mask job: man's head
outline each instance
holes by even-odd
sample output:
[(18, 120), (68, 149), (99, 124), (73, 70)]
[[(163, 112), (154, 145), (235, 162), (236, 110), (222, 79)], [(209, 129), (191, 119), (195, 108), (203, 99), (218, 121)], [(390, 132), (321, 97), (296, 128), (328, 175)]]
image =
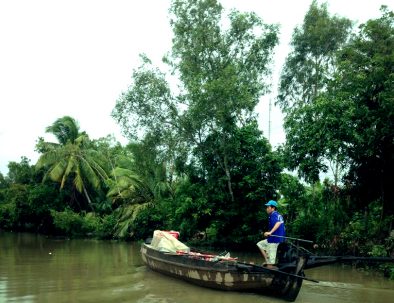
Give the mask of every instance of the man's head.
[(271, 200), (265, 204), (267, 213), (270, 214), (274, 211), (276, 210), (278, 205), (276, 201), (272, 200)]

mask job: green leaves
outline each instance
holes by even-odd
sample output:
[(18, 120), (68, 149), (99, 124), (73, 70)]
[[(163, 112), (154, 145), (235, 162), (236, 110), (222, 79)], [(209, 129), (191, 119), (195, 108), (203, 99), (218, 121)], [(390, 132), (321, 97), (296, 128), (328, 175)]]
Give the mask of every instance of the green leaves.
[(384, 212), (393, 213), (392, 203), (394, 196), (394, 191), (389, 180), (393, 179), (394, 163), (394, 104), (393, 100), (394, 90), (394, 14), (382, 6), (382, 16), (377, 19), (367, 21), (344, 49), (339, 52), (338, 79), (336, 83), (340, 93), (351, 105), (351, 114), (349, 118), (353, 131), (346, 142), (349, 147), (348, 154), (351, 159), (350, 171), (347, 178), (355, 183), (356, 195), (360, 197), (359, 201), (364, 205), (368, 204), (371, 200), (382, 199)]
[(110, 189), (107, 194), (107, 196), (112, 198), (114, 203), (117, 199), (121, 199), (131, 204), (139, 203), (138, 189), (142, 184), (139, 176), (131, 169), (124, 168), (120, 167), (116, 167), (112, 172), (113, 179), (108, 180)]
[(58, 139), (59, 143), (64, 145), (68, 142), (74, 143), (74, 141), (78, 138), (79, 134), (79, 126), (75, 120), (72, 117), (68, 116), (64, 116), (64, 117), (57, 119), (52, 125), (47, 127), (46, 131), (53, 134)]
[(389, 184), (394, 170), (394, 104), (393, 100), (394, 90), (394, 14), (383, 7), (381, 17), (361, 25), (358, 32), (353, 34), (347, 39), (350, 21), (329, 16), (325, 6), (319, 8), (314, 1), (304, 20), (304, 24), (294, 32), (292, 44), (294, 49), (287, 59), (282, 75), (278, 102), (285, 114), (286, 145), (284, 151), (287, 166), (291, 169), (298, 169), (299, 175), (312, 184), (319, 180), (319, 172), (326, 172), (331, 166), (336, 186), (342, 174), (345, 181), (352, 185), (352, 194), (359, 204), (364, 207), (374, 200), (381, 199), (385, 212), (393, 213), (391, 202), (394, 197), (394, 191)]
[(146, 133), (156, 134), (159, 138), (165, 134), (167, 129), (172, 127), (173, 121), (177, 116), (177, 109), (171, 94), (169, 86), (163, 74), (158, 70), (152, 67), (149, 62), (145, 62), (142, 66), (133, 73), (133, 83), (127, 93), (123, 93), (121, 97), (118, 99), (112, 115), (122, 127), (123, 133), (131, 139), (135, 139)]
[[(287, 164), (290, 169), (298, 169), (299, 175), (312, 184), (318, 180), (320, 171), (326, 172), (328, 168), (327, 161), (339, 162), (333, 166), (339, 167), (344, 165), (344, 159), (342, 141), (336, 139), (334, 134), (344, 122), (340, 104), (343, 99), (338, 98), (335, 92), (335, 86), (330, 86), (334, 76), (336, 51), (346, 42), (351, 24), (350, 20), (329, 15), (326, 5), (319, 6), (315, 0), (311, 5), (304, 19), (304, 23), (299, 27), (295, 29), (291, 44), (293, 49), (287, 58), (282, 72), (278, 98), (278, 103), (285, 114), (284, 126), (286, 133), (286, 154)], [(335, 176), (338, 171), (334, 171)]]
[(52, 125), (47, 128), (47, 132), (53, 133), (59, 141), (59, 144), (45, 142), (39, 139), (38, 148), (44, 152), (37, 161), (36, 169), (45, 169), (44, 182), (48, 176), (54, 181), (60, 183), (60, 189), (64, 188), (68, 180), (72, 178), (74, 188), (79, 192), (84, 194), (90, 206), (91, 201), (86, 188), (89, 186), (96, 190), (100, 188), (101, 182), (108, 179), (106, 163), (102, 155), (91, 148), (88, 136), (84, 133), (80, 133), (78, 125), (73, 118), (66, 116), (56, 120)]
[(304, 19), (303, 25), (295, 29), (293, 35), (291, 43), (293, 49), (287, 58), (283, 68), (280, 83), (278, 99), (278, 104), (286, 114), (293, 109), (311, 104), (320, 92), (324, 92), (327, 87), (328, 81), (332, 78), (335, 62), (335, 55), (337, 50), (342, 47), (347, 40), (351, 25), (350, 20), (329, 15), (325, 3), (319, 7), (316, 1), (313, 1)]
[(254, 119), (254, 109), (261, 95), (267, 91), (268, 85), (263, 81), (270, 72), (268, 65), (271, 59), (273, 47), (278, 43), (277, 26), (265, 25), (259, 17), (253, 13), (240, 13), (234, 10), (229, 16), (230, 25), (225, 29), (222, 25), (222, 6), (215, 0), (200, 0), (198, 1), (173, 1), (171, 8), (171, 24), (174, 34), (172, 52), (164, 60), (172, 69), (174, 75), (179, 77), (179, 89), (176, 94), (172, 92), (164, 74), (150, 66), (148, 59), (133, 75), (133, 82), (129, 89), (117, 102), (113, 115), (121, 125), (123, 132), (129, 134), (130, 138), (135, 138), (137, 133), (144, 134), (140, 137), (154, 139), (157, 147), (162, 151), (169, 166), (180, 158), (187, 162), (192, 160), (201, 161), (200, 147), (211, 134), (216, 136), (216, 147), (213, 151), (222, 168), (222, 173), (227, 182), (227, 187), (233, 200), (230, 169), (227, 164), (229, 149), (227, 139), (237, 127)]

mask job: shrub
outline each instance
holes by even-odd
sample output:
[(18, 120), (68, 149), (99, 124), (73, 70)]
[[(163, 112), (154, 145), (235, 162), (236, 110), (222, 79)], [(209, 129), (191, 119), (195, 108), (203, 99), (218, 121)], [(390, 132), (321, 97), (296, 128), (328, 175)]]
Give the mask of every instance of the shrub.
[(79, 214), (72, 211), (71, 209), (67, 208), (66, 210), (61, 212), (53, 210), (51, 210), (51, 214), (55, 228), (56, 228), (58, 233), (68, 236), (93, 236), (97, 235), (101, 225), (101, 218), (92, 213), (83, 213)]
[(116, 215), (115, 213), (111, 213), (113, 214), (105, 215), (101, 220), (101, 224), (99, 224), (97, 231), (97, 236), (100, 238), (105, 239), (109, 239), (114, 237), (114, 232), (115, 226), (117, 222)]
[(1, 228), (8, 230), (12, 230), (15, 225), (17, 221), (17, 216), (15, 204), (9, 203), (5, 204), (0, 204), (0, 228)]

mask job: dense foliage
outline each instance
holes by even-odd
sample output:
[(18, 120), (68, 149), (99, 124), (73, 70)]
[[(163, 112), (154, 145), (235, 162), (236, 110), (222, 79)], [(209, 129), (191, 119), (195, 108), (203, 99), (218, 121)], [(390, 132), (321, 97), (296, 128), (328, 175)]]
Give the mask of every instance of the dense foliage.
[[(255, 14), (232, 11), (224, 23), (223, 7), (215, 0), (184, 1), (174, 0), (171, 9), (171, 24), (174, 34), (172, 50), (163, 59), (171, 75), (157, 69), (147, 57), (142, 54), (142, 65), (134, 71), (129, 89), (118, 99), (112, 114), (130, 141), (127, 146), (122, 146), (111, 137), (91, 140), (72, 117), (61, 117), (46, 129), (55, 136), (58, 142), (47, 142), (42, 138), (38, 139), (36, 149), (41, 155), (36, 165), (23, 156), (19, 163), (9, 162), (7, 176), (0, 175), (0, 229), (38, 232), (57, 235), (129, 239), (142, 239), (150, 236), (155, 228), (180, 230), (182, 239), (207, 244), (226, 246), (253, 246), (266, 226), (266, 216), (262, 203), (272, 198), (278, 200), (290, 235), (315, 240), (326, 253), (384, 256), (393, 254), (394, 176), (394, 14), (383, 6), (381, 18), (368, 21), (353, 32), (351, 21), (329, 14), (326, 6), (313, 2), (302, 25), (295, 29), (292, 42), (293, 48), (284, 65), (279, 90), (278, 102), (285, 115), (286, 144), (274, 151), (258, 127), (255, 109), (262, 95), (269, 91), (269, 76), (273, 49), (278, 42), (278, 26), (266, 24)], [(333, 180), (320, 181), (320, 174), (332, 166)], [(176, 77), (177, 89), (170, 82)]]

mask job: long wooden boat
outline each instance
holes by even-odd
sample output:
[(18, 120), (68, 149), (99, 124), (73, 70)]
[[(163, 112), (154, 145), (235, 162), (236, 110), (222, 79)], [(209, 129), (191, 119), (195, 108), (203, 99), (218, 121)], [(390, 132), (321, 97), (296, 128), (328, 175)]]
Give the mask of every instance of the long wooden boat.
[(292, 262), (283, 262), (278, 265), (278, 269), (272, 269), (252, 264), (240, 262), (235, 258), (228, 258), (206, 253), (196, 252), (191, 251), (186, 253), (179, 252), (175, 253), (160, 251), (148, 244), (144, 243), (141, 248), (142, 260), (153, 270), (171, 276), (202, 286), (217, 289), (235, 291), (239, 291), (261, 293), (267, 295), (281, 297), (288, 301), (294, 301), (297, 297), (304, 279), (310, 280), (304, 276), (303, 270), (307, 262), (307, 256), (301, 255), (296, 256), (296, 260)]
[[(316, 256), (300, 246), (299, 242), (313, 242), (306, 240), (289, 238), (297, 241), (295, 245), (291, 243), (281, 243), (278, 248), (277, 257), (278, 264), (276, 270), (250, 263), (240, 262), (235, 258), (198, 251), (190, 251), (188, 247), (171, 236), (168, 240), (180, 245), (181, 250), (163, 251), (153, 241), (142, 244), (141, 249), (142, 259), (152, 270), (202, 286), (216, 289), (259, 293), (271, 296), (277, 296), (289, 301), (295, 301), (304, 280), (319, 282), (304, 276), (304, 269), (316, 267), (339, 262), (360, 261), (394, 263), (394, 258), (388, 257), (371, 258), (336, 256)], [(167, 237), (166, 232), (161, 235)], [(152, 239), (157, 241), (160, 237), (156, 238)]]

